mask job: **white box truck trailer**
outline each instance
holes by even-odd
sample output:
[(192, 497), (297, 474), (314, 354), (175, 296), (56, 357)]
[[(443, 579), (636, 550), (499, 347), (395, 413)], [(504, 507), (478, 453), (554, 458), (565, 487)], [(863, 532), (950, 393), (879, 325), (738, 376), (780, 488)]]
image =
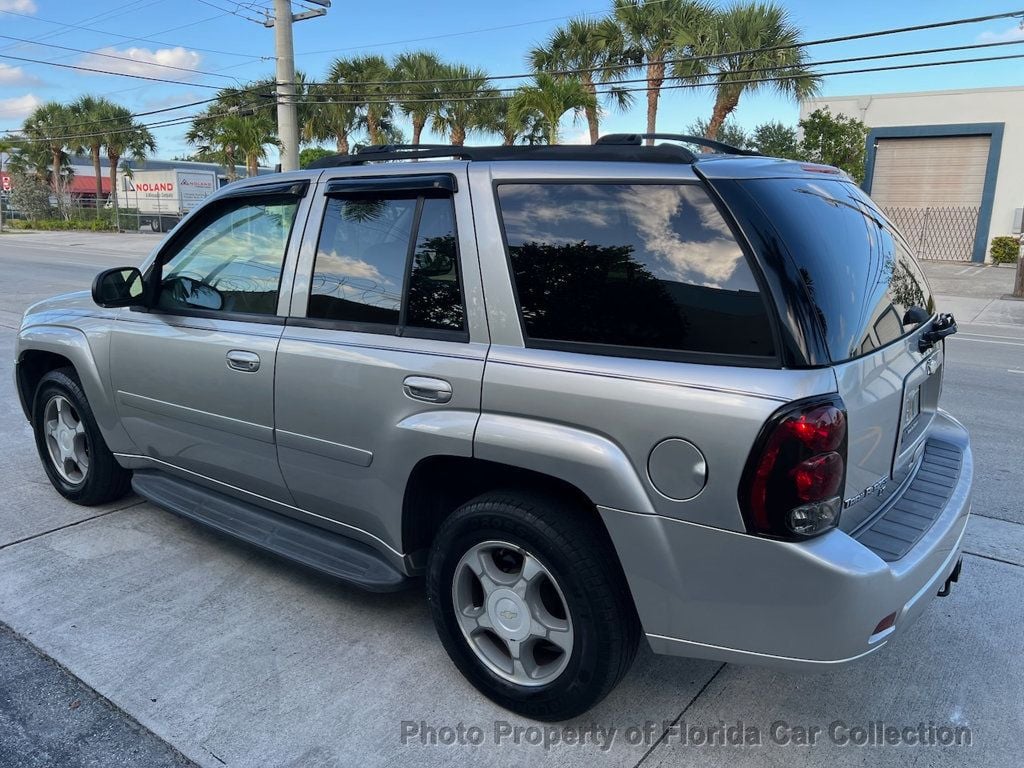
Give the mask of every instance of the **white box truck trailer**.
[(154, 232), (168, 232), (185, 214), (218, 188), (217, 174), (212, 171), (174, 170), (136, 170), (129, 175), (119, 173), (118, 207), (123, 210), (138, 210), (139, 227), (149, 226)]

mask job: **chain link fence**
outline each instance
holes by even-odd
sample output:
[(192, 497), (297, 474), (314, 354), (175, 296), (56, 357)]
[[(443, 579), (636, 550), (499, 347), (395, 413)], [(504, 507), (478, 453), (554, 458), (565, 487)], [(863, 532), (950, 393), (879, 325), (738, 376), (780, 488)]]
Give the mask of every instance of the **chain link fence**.
[(922, 259), (953, 261), (968, 261), (972, 260), (980, 210), (979, 206), (963, 206), (959, 207), (887, 207), (882, 210), (896, 226), (915, 250), (918, 257)]

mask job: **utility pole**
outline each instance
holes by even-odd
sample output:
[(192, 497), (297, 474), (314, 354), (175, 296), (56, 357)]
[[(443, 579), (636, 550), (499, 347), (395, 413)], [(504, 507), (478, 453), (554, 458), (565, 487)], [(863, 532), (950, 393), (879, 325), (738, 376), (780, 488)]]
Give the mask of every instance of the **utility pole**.
[(299, 132), (295, 94), (295, 71), (292, 26), (293, 22), (325, 15), (331, 4), (330, 0), (307, 0), (305, 1), (322, 7), (297, 14), (292, 14), (290, 0), (274, 0), (275, 13), (273, 18), (267, 18), (263, 25), (275, 28), (275, 43), (277, 91), (277, 110), (279, 138), (281, 142), (281, 171), (298, 170), (299, 162)]

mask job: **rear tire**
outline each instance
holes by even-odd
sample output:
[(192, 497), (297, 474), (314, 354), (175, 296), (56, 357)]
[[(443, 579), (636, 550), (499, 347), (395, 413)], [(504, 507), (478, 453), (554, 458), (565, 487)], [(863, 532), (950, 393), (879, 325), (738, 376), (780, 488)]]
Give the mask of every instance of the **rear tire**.
[(641, 627), (617, 557), (599, 519), (591, 511), (553, 496), (515, 492), (491, 492), (466, 503), (445, 520), (433, 542), (428, 560), (427, 595), (438, 634), (452, 661), (479, 691), (506, 709), (538, 720), (557, 721), (581, 715), (604, 698), (629, 670), (637, 650)]
[(126, 495), (130, 489), (131, 472), (120, 466), (104, 441), (90, 406), (75, 372), (71, 367), (48, 372), (41, 378), (33, 402), (32, 421), (38, 453), (50, 482), (61, 495), (78, 505), (91, 506), (112, 502)]

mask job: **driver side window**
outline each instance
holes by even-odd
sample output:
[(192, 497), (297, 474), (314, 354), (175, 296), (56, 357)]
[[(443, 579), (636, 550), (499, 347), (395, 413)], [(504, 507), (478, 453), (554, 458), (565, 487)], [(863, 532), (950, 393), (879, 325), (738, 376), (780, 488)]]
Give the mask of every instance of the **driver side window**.
[(270, 315), (276, 314), (283, 263), (298, 204), (295, 198), (248, 198), (226, 199), (217, 207), (214, 217), (182, 243), (163, 264), (157, 306), (166, 310), (201, 310)]

